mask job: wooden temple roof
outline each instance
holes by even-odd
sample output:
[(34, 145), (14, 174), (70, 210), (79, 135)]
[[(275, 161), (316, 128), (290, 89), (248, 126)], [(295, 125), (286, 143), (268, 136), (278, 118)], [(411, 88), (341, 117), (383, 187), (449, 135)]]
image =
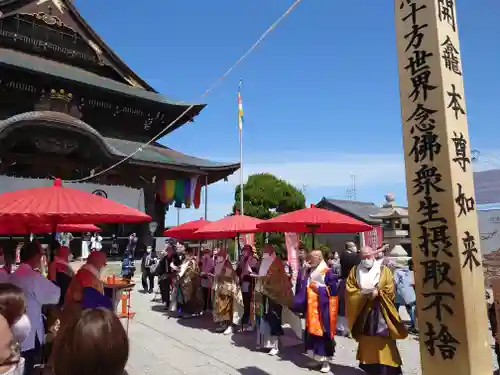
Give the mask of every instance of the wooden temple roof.
[(0, 48), (0, 65), (8, 66), (33, 72), (45, 74), (57, 78), (62, 78), (71, 82), (114, 92), (114, 93), (154, 102), (160, 104), (182, 106), (186, 108), (193, 105), (192, 111), (198, 113), (206, 106), (203, 104), (197, 104), (174, 100), (153, 91), (149, 91), (133, 86), (127, 85), (109, 78), (103, 77), (78, 67), (65, 64), (41, 57), (9, 49)]
[(134, 85), (151, 92), (157, 92), (153, 88), (130, 68), (104, 41), (86, 21), (81, 15), (72, 0), (0, 0), (0, 17), (7, 17), (16, 13), (33, 14), (37, 14), (45, 18), (51, 22), (57, 23), (77, 32), (90, 41), (96, 47), (94, 47), (105, 59), (104, 63), (112, 68), (126, 81), (133, 81)]
[[(53, 87), (44, 87), (53, 81), (56, 88), (66, 92), (75, 89), (75, 93), (65, 106), (79, 113), (78, 117), (68, 110), (53, 109), (52, 104), (46, 109), (35, 106), (14, 112), (6, 111), (4, 117), (0, 122), (0, 140), (8, 139), (10, 132), (27, 124), (57, 127), (81, 133), (96, 143), (111, 160), (118, 160), (142, 148), (127, 163), (144, 165), (155, 170), (175, 170), (194, 175), (206, 175), (210, 183), (224, 178), (239, 169), (239, 163), (219, 163), (182, 154), (158, 143), (142, 146), (144, 140), (157, 133), (156, 129), (161, 129), (186, 110), (190, 110), (166, 131), (165, 135), (175, 130), (198, 115), (205, 105), (174, 100), (159, 93), (133, 71), (99, 36), (83, 18), (71, 0), (0, 0), (0, 68), (4, 74), (3, 81), (9, 81), (9, 75), (19, 75), (28, 80), (26, 98), (34, 98), (40, 94), (40, 102), (54, 99), (43, 96), (48, 92), (54, 91)], [(145, 122), (154, 121), (153, 125), (147, 127), (130, 116), (130, 124), (123, 122), (117, 117), (114, 121), (130, 133), (109, 131), (99, 117), (101, 112), (91, 113), (90, 99), (85, 96), (90, 93), (99, 93), (99, 98), (108, 96), (118, 100), (109, 102), (125, 108), (120, 101), (130, 103), (130, 107), (140, 109)], [(43, 34), (34, 34), (37, 26), (39, 30), (50, 30)], [(87, 101), (82, 111), (78, 104), (83, 102), (84, 96)], [(27, 101), (16, 99), (19, 104)], [(59, 37), (50, 39), (52, 34)]]
[[(165, 134), (170, 133), (193, 119), (204, 108), (206, 104), (189, 103), (169, 98), (159, 93), (129, 67), (102, 39), (85, 20), (71, 0), (0, 0), (0, 21), (6, 20), (10, 17), (20, 16), (24, 17), (29, 16), (43, 21), (48, 25), (55, 25), (62, 29), (77, 35), (88, 44), (90, 53), (95, 60), (94, 68), (87, 65), (83, 68), (76, 63), (55, 61), (53, 57), (45, 58), (39, 53), (25, 53), (10, 49), (0, 49), (1, 64), (51, 76), (57, 78), (61, 78), (67, 81), (103, 89), (120, 96), (121, 95), (148, 101), (155, 104), (158, 109), (175, 106), (183, 111), (194, 105), (181, 119), (171, 126)], [(113, 78), (108, 77), (95, 71), (104, 72)]]
[(93, 139), (100, 144), (102, 151), (111, 158), (121, 159), (133, 153), (138, 149), (141, 149), (129, 160), (133, 164), (140, 164), (159, 169), (166, 168), (172, 168), (195, 174), (208, 175), (210, 183), (226, 177), (240, 168), (239, 162), (230, 164), (211, 161), (183, 154), (160, 144), (156, 143), (144, 146), (141, 142), (137, 142), (121, 139), (104, 137), (92, 127), (84, 122), (64, 113), (48, 111), (35, 111), (13, 116), (7, 119), (0, 121), (0, 138), (2, 140), (4, 132), (8, 133), (12, 128), (23, 124), (44, 123), (49, 123), (55, 126), (59, 125), (68, 128), (73, 128), (77, 131), (88, 134)]

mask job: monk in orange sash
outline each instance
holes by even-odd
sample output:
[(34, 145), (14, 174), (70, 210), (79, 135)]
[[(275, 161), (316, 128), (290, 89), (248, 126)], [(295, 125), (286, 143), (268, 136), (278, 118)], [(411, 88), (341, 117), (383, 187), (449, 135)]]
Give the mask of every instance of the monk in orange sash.
[(100, 272), (106, 265), (107, 260), (105, 252), (95, 251), (90, 254), (85, 265), (81, 267), (73, 278), (68, 288), (65, 298), (60, 319), (60, 327), (54, 342), (54, 348), (56, 348), (65, 329), (72, 321), (78, 317), (81, 310), (85, 291), (87, 288), (91, 288), (104, 296), (104, 286), (101, 277)]
[(336, 323), (338, 306), (337, 287), (338, 278), (324, 261), (322, 253), (318, 250), (314, 250), (310, 254), (304, 268), (300, 271), (297, 279), (293, 310), (302, 314), (304, 314), (306, 322), (304, 342), (308, 356), (321, 364), (321, 372), (326, 373), (330, 372), (330, 363), (333, 358), (335, 347), (334, 337), (336, 330)]

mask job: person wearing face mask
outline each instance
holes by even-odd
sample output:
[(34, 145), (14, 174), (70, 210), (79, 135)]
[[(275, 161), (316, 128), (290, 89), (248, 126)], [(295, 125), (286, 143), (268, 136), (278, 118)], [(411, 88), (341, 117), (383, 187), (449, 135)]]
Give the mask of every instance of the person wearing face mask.
[(341, 270), (341, 278), (346, 280), (348, 276), (353, 267), (357, 266), (360, 262), (360, 258), (358, 250), (355, 243), (351, 241), (345, 243), (345, 248), (340, 258)]
[(268, 350), (268, 354), (274, 356), (279, 353), (279, 338), (284, 335), (282, 324), (283, 305), (287, 306), (291, 305), (293, 297), (292, 298), (291, 282), (288, 276), (285, 272), (283, 261), (276, 254), (273, 246), (267, 243), (263, 249), (263, 254), (256, 277), (255, 295), (256, 305), (257, 345), (257, 349), (264, 349)]
[(23, 375), (25, 368), (25, 359), (20, 356), (20, 347), (18, 342), (14, 336), (12, 331), (5, 317), (0, 314), (0, 374), (5, 375)]
[(21, 343), (25, 341), (31, 331), (31, 323), (26, 313), (27, 303), (25, 296), (22, 289), (10, 283), (0, 283), (0, 313), (7, 321), (17, 342)]
[(336, 331), (336, 327), (332, 326), (337, 317), (337, 308), (338, 304), (337, 293), (338, 276), (333, 273), (324, 260), (321, 250), (313, 250), (308, 257), (308, 261), (305, 266), (299, 273), (297, 281), (293, 307), (293, 311), (304, 315), (306, 324), (305, 327), (304, 342), (307, 355), (314, 360), (310, 365), (313, 366), (321, 365), (320, 372), (325, 373), (330, 372), (330, 363), (333, 358), (335, 350), (335, 345), (334, 336)]
[(330, 255), (327, 263), (329, 267), (334, 273), (335, 275), (340, 276), (341, 272), (340, 258), (339, 254), (335, 251), (333, 251)]
[(202, 302), (198, 294), (200, 286), (200, 278), (197, 259), (194, 250), (191, 248), (187, 248), (185, 252), (185, 257), (184, 261), (181, 265), (178, 276), (177, 284), (178, 288), (178, 303), (182, 308), (182, 313), (188, 316), (192, 316), (199, 315), (202, 309)]
[(346, 282), (346, 295), (348, 327), (358, 344), (357, 358), (360, 362), (359, 367), (369, 375), (400, 375), (402, 363), (395, 340), (407, 338), (408, 333), (394, 305), (395, 293), (395, 286), (392, 273), (388, 267), (382, 264), (382, 259), (376, 260), (376, 251), (369, 247), (364, 247), (361, 252), (361, 261), (359, 265), (352, 269)]
[(237, 267), (236, 271), (239, 281), (242, 293), (244, 308), (244, 313), (241, 322), (242, 331), (249, 330), (251, 329), (251, 307), (253, 290), (252, 285), (252, 279), (251, 274), (257, 272), (257, 266), (258, 262), (254, 255), (253, 248), (249, 245), (245, 245), (242, 250), (242, 257)]
[(222, 249), (217, 252), (215, 259), (214, 276), (214, 308), (213, 315), (214, 321), (220, 325), (219, 331), (227, 335), (233, 333), (233, 324), (238, 325), (243, 312), (243, 302), (240, 288), (237, 282), (237, 276), (233, 267), (228, 258), (227, 250)]
[(165, 305), (165, 310), (169, 310), (171, 297), (171, 287), (176, 275), (175, 271), (172, 266), (176, 266), (178, 263), (176, 256), (175, 251), (172, 245), (167, 244), (164, 254), (160, 257), (158, 265), (155, 270), (154, 275), (158, 277), (158, 281), (162, 300)]
[(25, 358), (25, 375), (32, 375), (35, 365), (41, 363), (42, 352), (45, 341), (45, 331), (42, 313), (42, 307), (45, 305), (54, 305), (58, 303), (61, 291), (59, 287), (55, 285), (36, 270), (40, 268), (43, 252), (38, 242), (35, 241), (24, 244), (20, 253), (21, 263), (20, 267), (10, 276), (10, 282), (22, 289), (27, 301), (27, 314), (32, 326), (32, 329), (27, 337), (21, 344), (21, 353), (23, 358)]
[(212, 301), (211, 294), (212, 287), (213, 281), (214, 269), (215, 265), (211, 250), (208, 248), (203, 249), (203, 256), (201, 262), (201, 281), (203, 304), (203, 312), (205, 313), (211, 310)]
[(151, 268), (155, 265), (158, 260), (156, 254), (152, 250), (152, 246), (147, 246), (146, 251), (143, 256), (141, 263), (141, 267), (142, 275), (141, 279), (143, 288), (146, 293), (153, 293), (154, 287), (154, 276), (152, 272), (151, 273)]

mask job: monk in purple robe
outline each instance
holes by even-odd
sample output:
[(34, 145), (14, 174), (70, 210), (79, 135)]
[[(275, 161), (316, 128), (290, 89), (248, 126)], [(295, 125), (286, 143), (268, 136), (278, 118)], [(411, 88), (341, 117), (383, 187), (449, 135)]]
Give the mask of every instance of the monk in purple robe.
[(336, 331), (336, 322), (338, 307), (337, 286), (338, 278), (328, 266), (324, 260), (321, 251), (315, 250), (310, 253), (304, 267), (299, 272), (296, 287), (293, 309), (296, 312), (304, 315), (306, 322), (304, 342), (308, 356), (315, 360), (314, 364), (321, 364), (320, 372), (325, 373), (330, 372), (330, 363), (333, 359), (335, 348), (334, 336)]

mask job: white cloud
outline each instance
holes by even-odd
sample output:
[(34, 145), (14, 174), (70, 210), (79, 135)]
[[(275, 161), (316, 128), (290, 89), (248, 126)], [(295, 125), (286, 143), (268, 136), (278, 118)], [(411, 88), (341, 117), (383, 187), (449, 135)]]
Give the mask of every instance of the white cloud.
[[(259, 154), (246, 155), (244, 161), (244, 178), (256, 173), (270, 173), (287, 181), (298, 187), (306, 187), (306, 201), (316, 202), (319, 196), (331, 196), (333, 191), (343, 188), (347, 189), (352, 184), (351, 175), (355, 175), (358, 190), (365, 192), (365, 196), (379, 197), (383, 199), (383, 194), (393, 190), (381, 190), (392, 186), (403, 189), (398, 198), (398, 202), (404, 202), (405, 171), (402, 153), (386, 154), (351, 154), (329, 153), (301, 153), (284, 151), (278, 154), (272, 152)], [(208, 196), (208, 220), (218, 220), (231, 211), (233, 204), (235, 186), (239, 184), (240, 180), (239, 170), (229, 177), (227, 182), (222, 181), (210, 186)], [(204, 202), (199, 209), (181, 210), (181, 222), (198, 219), (204, 215)], [(474, 163), (475, 171), (493, 168), (492, 164), (484, 158)], [(172, 209), (167, 216), (168, 225), (176, 225), (176, 210)], [(219, 158), (209, 155), (206, 159), (235, 162), (230, 158)], [(307, 193), (314, 190), (316, 195)]]
[[(351, 181), (351, 175), (356, 175), (356, 185), (372, 185), (392, 183), (404, 183), (404, 165), (402, 155), (394, 154), (346, 154), (324, 153), (309, 155), (302, 154), (282, 153), (284, 154), (261, 156), (247, 156), (244, 160), (243, 170), (245, 181), (249, 175), (257, 173), (270, 173), (285, 180), (298, 187), (305, 186), (315, 188), (320, 188), (350, 186)], [(229, 177), (229, 181), (222, 186), (232, 189), (239, 183), (239, 172)]]

